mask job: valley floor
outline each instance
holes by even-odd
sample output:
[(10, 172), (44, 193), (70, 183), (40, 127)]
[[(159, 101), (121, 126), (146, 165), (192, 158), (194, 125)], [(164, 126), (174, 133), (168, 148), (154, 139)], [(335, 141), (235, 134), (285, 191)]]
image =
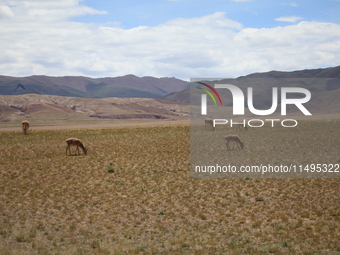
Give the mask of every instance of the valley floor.
[[(340, 179), (254, 178), (240, 178), (208, 179), (190, 178), (190, 128), (188, 124), (154, 125), (154, 121), (141, 126), (132, 123), (128, 126), (77, 128), (65, 127), (53, 130), (33, 128), (31, 133), (24, 135), (19, 129), (0, 132), (0, 255), (33, 254), (73, 255), (92, 254), (267, 254), (339, 255), (340, 250)], [(291, 146), (284, 144), (277, 147), (276, 140), (263, 141), (264, 130), (260, 132), (253, 130), (246, 134), (239, 134), (247, 141), (244, 150), (228, 151), (221, 145), (222, 155), (242, 161), (245, 154), (270, 160), (273, 156), (278, 162), (297, 153), (303, 154), (305, 162), (314, 163), (315, 155), (321, 155), (331, 163), (340, 164), (340, 129), (339, 120), (326, 121), (304, 122), (297, 133), (299, 140), (293, 147), (298, 148), (300, 141), (309, 141), (308, 154), (298, 150), (292, 155)], [(77, 136), (89, 149), (87, 155), (67, 156), (65, 139)], [(272, 135), (287, 136), (281, 129), (267, 129)], [(217, 136), (221, 131), (212, 132), (203, 130), (202, 135)], [(319, 133), (326, 139), (319, 142)], [(305, 133), (303, 127), (311, 127)]]

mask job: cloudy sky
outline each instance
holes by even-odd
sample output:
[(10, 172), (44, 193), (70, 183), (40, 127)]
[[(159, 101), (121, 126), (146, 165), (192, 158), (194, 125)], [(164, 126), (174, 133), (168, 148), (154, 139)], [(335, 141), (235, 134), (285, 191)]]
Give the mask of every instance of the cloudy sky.
[(250, 73), (274, 70), (286, 71), (330, 67), (340, 65), (340, 0), (144, 0), (0, 0), (0, 74), (19, 77), (33, 75), (65, 76), (70, 75), (96, 77), (112, 77), (133, 74), (140, 76), (173, 77), (187, 80), (197, 77), (236, 77)]

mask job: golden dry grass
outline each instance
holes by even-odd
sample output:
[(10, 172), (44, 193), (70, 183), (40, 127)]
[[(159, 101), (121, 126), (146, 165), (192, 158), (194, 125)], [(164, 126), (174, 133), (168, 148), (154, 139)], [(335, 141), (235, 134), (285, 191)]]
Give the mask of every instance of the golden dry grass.
[[(0, 254), (340, 254), (340, 224), (339, 179), (189, 179), (189, 125), (177, 126), (129, 127), (58, 130), (35, 130), (25, 136), (20, 131), (0, 132)], [(90, 147), (87, 156), (65, 156), (66, 140), (70, 137), (77, 137)]]

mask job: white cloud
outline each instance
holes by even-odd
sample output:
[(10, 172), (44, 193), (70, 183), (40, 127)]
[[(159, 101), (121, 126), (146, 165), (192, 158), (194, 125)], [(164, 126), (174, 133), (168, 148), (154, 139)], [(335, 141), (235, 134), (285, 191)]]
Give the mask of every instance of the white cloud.
[(12, 0), (6, 7), (11, 6), (11, 17), (17, 22), (33, 21), (33, 20), (42, 22), (57, 21), (63, 21), (67, 19), (72, 17), (85, 15), (90, 14), (106, 14), (106, 11), (101, 11), (79, 4), (83, 0), (60, 0), (56, 1), (34, 0), (18, 1), (20, 0)]
[(289, 22), (294, 23), (302, 19), (302, 17), (296, 16), (286, 16), (284, 17), (280, 17), (275, 19), (276, 21)]
[(196, 27), (203, 28), (201, 27), (212, 28), (228, 28), (240, 30), (244, 26), (238, 22), (228, 19), (225, 17), (225, 13), (221, 12), (215, 12), (217, 13), (196, 18), (187, 19), (181, 18), (171, 20), (165, 23), (166, 26), (176, 26), (178, 27), (183, 26), (192, 27)]
[(12, 18), (14, 15), (10, 7), (6, 6), (0, 6), (0, 19), (8, 18)]
[(288, 5), (294, 7), (298, 7), (298, 4), (295, 2), (292, 2), (288, 3), (281, 3), (284, 5)]
[(159, 77), (168, 76), (188, 79), (192, 77), (234, 77), (260, 71), (279, 70), (291, 70), (339, 65), (340, 25), (332, 23), (310, 22), (302, 22), (288, 26), (263, 29), (245, 28), (238, 22), (228, 19), (225, 14), (220, 12), (190, 19), (175, 19), (153, 27), (144, 26), (127, 29), (75, 22), (70, 22), (69, 17), (91, 13), (103, 13), (81, 5), (76, 1), (62, 1), (49, 5), (42, 1), (14, 1), (16, 7), (11, 8), (13, 14), (0, 19), (0, 44), (2, 48), (0, 56), (0, 75), (22, 76), (41, 74), (58, 76), (71, 75), (80, 75), (96, 77), (118, 76), (132, 73), (140, 76), (149, 75)]

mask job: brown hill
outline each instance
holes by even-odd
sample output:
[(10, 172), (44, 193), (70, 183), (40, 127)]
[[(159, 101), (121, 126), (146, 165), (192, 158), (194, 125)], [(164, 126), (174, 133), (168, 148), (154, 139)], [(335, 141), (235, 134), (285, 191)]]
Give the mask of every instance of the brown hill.
[(114, 122), (118, 120), (127, 120), (137, 119), (141, 120), (162, 119), (168, 120), (185, 119), (189, 114), (189, 109), (188, 105), (158, 99), (138, 98), (112, 98), (94, 99), (71, 97), (67, 97), (44, 95), (29, 94), (27, 95), (20, 95), (16, 96), (0, 95), (0, 126), (5, 126), (18, 125), (22, 120), (26, 119), (33, 122), (37, 125), (73, 124), (86, 123), (95, 123), (99, 121), (103, 121)]

